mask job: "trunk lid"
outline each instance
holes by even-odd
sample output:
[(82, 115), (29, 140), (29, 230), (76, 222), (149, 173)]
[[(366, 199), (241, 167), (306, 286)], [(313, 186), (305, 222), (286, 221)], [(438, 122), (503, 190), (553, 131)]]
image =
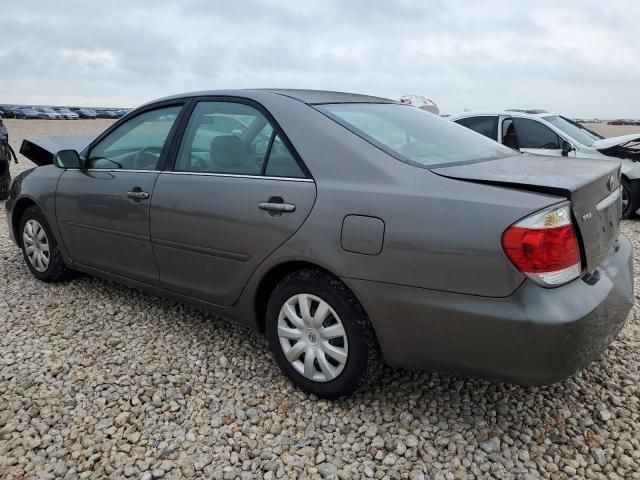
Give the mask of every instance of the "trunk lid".
[(602, 262), (618, 234), (621, 212), (620, 165), (611, 161), (584, 160), (532, 155), (520, 155), (512, 157), (477, 163), (433, 169), (433, 172), (446, 177), (556, 195), (570, 200), (575, 224), (582, 243), (584, 261), (587, 271), (591, 272)]
[(69, 136), (57, 136), (28, 139), (23, 140), (20, 149), (20, 153), (34, 163), (39, 166), (51, 164), (56, 153), (60, 151), (69, 149), (81, 152), (87, 147), (96, 136), (94, 135), (73, 135)]

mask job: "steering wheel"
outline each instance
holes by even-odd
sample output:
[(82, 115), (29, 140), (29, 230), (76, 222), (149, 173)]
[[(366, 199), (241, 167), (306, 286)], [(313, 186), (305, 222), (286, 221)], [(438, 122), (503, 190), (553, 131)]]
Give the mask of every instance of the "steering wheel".
[(550, 142), (545, 144), (540, 147), (542, 149), (557, 149), (561, 148), (556, 144), (558, 143)]
[[(145, 169), (150, 166), (152, 167), (156, 165), (158, 160), (161, 153), (161, 148), (153, 146), (143, 148), (137, 152), (134, 158), (134, 162), (135, 168), (140, 169)], [(145, 157), (150, 157), (146, 159)]]

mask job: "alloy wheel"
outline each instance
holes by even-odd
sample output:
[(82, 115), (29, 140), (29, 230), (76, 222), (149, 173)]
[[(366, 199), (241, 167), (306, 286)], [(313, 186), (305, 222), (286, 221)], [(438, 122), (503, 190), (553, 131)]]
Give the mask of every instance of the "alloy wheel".
[(328, 382), (338, 377), (346, 365), (348, 358), (348, 339), (342, 322), (337, 314), (327, 302), (316, 296), (308, 294), (297, 294), (288, 299), (281, 308), (279, 315), (277, 327), (277, 333), (280, 345), (287, 360), (298, 372), (308, 379), (318, 382)]
[(29, 261), (35, 270), (42, 273), (46, 271), (50, 262), (50, 249), (48, 240), (44, 229), (40, 223), (34, 219), (30, 219), (25, 224), (23, 234), (24, 247)]

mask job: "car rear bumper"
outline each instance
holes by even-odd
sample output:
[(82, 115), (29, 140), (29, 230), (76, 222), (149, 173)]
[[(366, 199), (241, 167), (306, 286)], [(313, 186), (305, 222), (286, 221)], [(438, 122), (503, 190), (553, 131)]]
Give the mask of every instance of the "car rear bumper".
[(550, 384), (566, 378), (598, 358), (612, 342), (623, 327), (634, 300), (631, 243), (621, 234), (607, 257), (590, 278), (581, 278), (557, 288), (546, 289), (527, 281), (511, 296), (504, 298), (491, 298), (434, 291), (411, 287), (359, 280), (344, 279), (360, 300), (368, 313), (378, 337), (386, 361), (389, 365), (441, 371), (447, 373), (527, 384)]

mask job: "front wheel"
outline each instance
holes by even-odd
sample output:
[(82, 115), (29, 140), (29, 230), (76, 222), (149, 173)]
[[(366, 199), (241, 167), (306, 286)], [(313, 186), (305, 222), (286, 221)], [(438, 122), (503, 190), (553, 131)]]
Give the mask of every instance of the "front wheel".
[(640, 208), (640, 203), (639, 194), (636, 181), (631, 181), (623, 177), (622, 180), (622, 219), (628, 219), (634, 216), (635, 212)]
[(58, 247), (57, 242), (43, 213), (37, 206), (31, 206), (23, 213), (20, 224), (20, 241), (24, 258), (31, 273), (40, 280), (47, 282), (55, 282), (65, 280), (73, 274), (65, 265)]
[(305, 269), (290, 274), (277, 284), (270, 297), (266, 314), (266, 331), (269, 345), (280, 368), (294, 384), (303, 390), (323, 398), (333, 399), (348, 395), (376, 380), (383, 366), (382, 358), (376, 336), (363, 308), (354, 296), (340, 280), (321, 270)]

